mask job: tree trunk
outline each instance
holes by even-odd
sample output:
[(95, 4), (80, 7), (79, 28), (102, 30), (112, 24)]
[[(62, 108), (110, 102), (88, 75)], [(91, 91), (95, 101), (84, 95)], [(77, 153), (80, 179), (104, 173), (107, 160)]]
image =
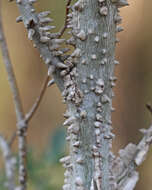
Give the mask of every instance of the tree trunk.
[(65, 115), (67, 119), (64, 124), (68, 127), (67, 131), (68, 135), (67, 140), (69, 141), (70, 151), (70, 156), (61, 159), (61, 162), (63, 162), (66, 169), (65, 174), (65, 184), (62, 189), (69, 190), (110, 190), (114, 184), (112, 181), (111, 170), (111, 164), (112, 154), (110, 150), (112, 141), (113, 134), (111, 132), (112, 126), (111, 117), (113, 92), (111, 87), (115, 86), (114, 65), (118, 63), (115, 59), (116, 28), (116, 23), (119, 22), (120, 18), (117, 11), (116, 4), (111, 2), (111, 0), (78, 0), (72, 8), (72, 15), (68, 15), (71, 17), (68, 28), (72, 27), (72, 34), (73, 36), (69, 41), (73, 43), (75, 47), (75, 50), (69, 59), (75, 66), (69, 74), (64, 77), (65, 81), (64, 83), (65, 89), (63, 95), (67, 104), (68, 110)]

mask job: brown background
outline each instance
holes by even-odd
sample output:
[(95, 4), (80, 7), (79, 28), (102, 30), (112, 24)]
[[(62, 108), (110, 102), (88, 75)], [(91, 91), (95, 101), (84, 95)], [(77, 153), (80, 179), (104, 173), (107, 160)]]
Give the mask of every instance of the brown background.
[[(138, 142), (141, 136), (138, 132), (139, 128), (149, 127), (151, 120), (151, 116), (145, 108), (145, 102), (152, 102), (152, 87), (151, 83), (152, 79), (152, 66), (151, 62), (152, 58), (152, 26), (151, 21), (152, 13), (151, 9), (152, 5), (151, 1), (138, 0), (130, 1), (130, 6), (122, 9), (121, 14), (123, 17), (123, 25), (126, 30), (119, 35), (121, 42), (117, 47), (116, 53), (117, 57), (121, 64), (116, 69), (116, 75), (118, 79), (117, 85), (115, 89), (116, 96), (113, 104), (117, 111), (113, 115), (113, 125), (116, 138), (114, 141), (114, 150), (117, 151), (120, 147), (124, 147), (129, 141)], [(12, 61), (20, 90), (25, 112), (27, 112), (30, 107), (33, 103), (39, 92), (47, 71), (45, 66), (42, 62), (36, 49), (34, 49), (31, 42), (27, 40), (27, 34), (22, 24), (16, 24), (15, 19), (19, 14), (17, 9), (15, 3), (8, 3), (6, 0), (2, 0), (2, 9), (5, 33), (6, 35)], [(66, 107), (61, 103), (62, 101), (59, 90), (54, 86), (47, 90), (47, 92), (38, 110), (30, 123), (28, 140), (29, 146), (33, 147), (34, 151), (39, 154), (47, 144), (49, 136), (53, 132), (54, 128), (59, 127), (62, 123), (63, 119), (62, 115)], [(8, 85), (7, 78), (1, 55), (0, 53), (0, 133), (9, 138), (15, 128), (15, 115), (10, 90)], [(51, 11), (57, 31), (62, 25), (65, 12), (65, 1), (61, 0), (41, 0), (36, 4), (37, 10), (48, 10), (48, 6)], [(147, 159), (140, 168), (140, 173), (141, 179), (136, 188), (136, 190), (151, 190), (152, 182), (152, 150)], [(16, 141), (14, 144), (14, 150), (16, 146)]]

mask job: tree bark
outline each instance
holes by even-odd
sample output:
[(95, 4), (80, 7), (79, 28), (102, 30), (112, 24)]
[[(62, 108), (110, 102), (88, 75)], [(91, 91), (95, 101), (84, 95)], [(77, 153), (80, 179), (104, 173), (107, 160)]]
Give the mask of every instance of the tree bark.
[(112, 126), (111, 117), (113, 92), (111, 87), (115, 86), (114, 65), (118, 63), (115, 59), (116, 25), (118, 14), (116, 5), (109, 0), (104, 1), (90, 0), (78, 0), (72, 8), (72, 17), (69, 23), (69, 29), (71, 26), (73, 38), (69, 41), (74, 41), (75, 50), (69, 59), (75, 66), (69, 74), (65, 76), (65, 80), (64, 84), (65, 88), (63, 95), (69, 109), (65, 115), (67, 119), (64, 124), (68, 126), (67, 130), (68, 134), (67, 140), (69, 141), (70, 151), (70, 155), (62, 159), (61, 162), (63, 162), (66, 169), (65, 174), (65, 183), (62, 189), (69, 190), (74, 190), (78, 189), (83, 190), (109, 190), (113, 188), (114, 183), (112, 182), (111, 169), (111, 164), (112, 154), (110, 150), (113, 136), (111, 132)]

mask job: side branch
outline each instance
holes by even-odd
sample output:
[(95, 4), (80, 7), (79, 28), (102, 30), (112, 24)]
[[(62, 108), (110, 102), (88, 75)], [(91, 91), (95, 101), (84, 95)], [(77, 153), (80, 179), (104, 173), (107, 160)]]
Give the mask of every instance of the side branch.
[(123, 149), (119, 151), (119, 157), (117, 157), (113, 163), (113, 173), (116, 178), (117, 183), (119, 188), (117, 189), (120, 190), (132, 190), (135, 188), (136, 184), (138, 181), (139, 180), (138, 173), (136, 170), (143, 162), (144, 161), (146, 157), (148, 152), (149, 152), (150, 146), (152, 142), (152, 127), (151, 125), (149, 129), (142, 129), (140, 130), (144, 135), (140, 142), (136, 145), (131, 143), (129, 144)]
[(49, 80), (50, 77), (48, 75), (45, 80), (39, 95), (36, 100), (29, 112), (26, 114), (25, 118), (26, 122), (29, 122), (38, 108), (42, 100), (48, 84)]
[[(48, 87), (49, 87), (54, 84), (54, 80), (53, 79), (49, 81), (49, 78), (51, 77), (47, 76), (43, 84), (39, 95), (36, 99), (36, 100), (30, 110), (25, 116), (25, 120), (27, 124), (28, 123), (36, 112), (42, 100), (44, 95), (47, 88)], [(16, 137), (17, 133), (17, 131), (15, 131), (10, 139), (9, 143), (10, 147), (13, 143)]]
[(63, 27), (59, 33), (59, 38), (62, 36), (67, 28), (68, 22), (68, 16), (70, 9), (70, 5), (72, 0), (68, 0), (66, 6), (66, 13), (65, 22)]
[(34, 8), (33, 5), (36, 1), (23, 0), (21, 1), (16, 1), (18, 7), (21, 15), (15, 20), (18, 22), (22, 22), (23, 20), (24, 25), (27, 30), (28, 34), (28, 38), (33, 41), (35, 47), (39, 50), (40, 54), (40, 56), (44, 61), (48, 67), (51, 72), (48, 73), (52, 76), (53, 75), (55, 81), (61, 91), (63, 90), (63, 79), (60, 73), (63, 69), (67, 68), (69, 66), (64, 64), (65, 58), (65, 50), (59, 49), (61, 44), (66, 40), (62, 39), (58, 39), (59, 33), (53, 33), (49, 32), (54, 28), (54, 26), (48, 25), (53, 20), (47, 16), (51, 13), (49, 11), (45, 11), (40, 13), (36, 13)]

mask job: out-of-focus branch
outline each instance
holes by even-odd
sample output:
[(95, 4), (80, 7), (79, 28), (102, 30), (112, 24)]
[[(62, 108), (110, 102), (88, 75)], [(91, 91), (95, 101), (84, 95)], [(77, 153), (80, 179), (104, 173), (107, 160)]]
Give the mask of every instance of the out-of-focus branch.
[(25, 115), (25, 118), (26, 122), (29, 122), (38, 108), (43, 98), (45, 91), (46, 91), (49, 80), (49, 78), (51, 77), (47, 76), (42, 86), (40, 93), (35, 102), (28, 113)]
[[(27, 124), (28, 123), (36, 112), (42, 100), (47, 88), (48, 87), (52, 86), (54, 83), (54, 79), (53, 79), (49, 81), (49, 78), (51, 77), (47, 76), (43, 84), (39, 95), (36, 99), (36, 100), (30, 110), (25, 116), (25, 120)], [(17, 133), (16, 131), (15, 131), (10, 139), (9, 143), (10, 147), (13, 143), (16, 137)]]
[(9, 190), (15, 190), (16, 187), (15, 182), (15, 171), (16, 159), (12, 154), (10, 147), (5, 139), (6, 138), (3, 138), (0, 134), (0, 148), (2, 152), (3, 158), (4, 158), (5, 170), (7, 181), (5, 184), (5, 185), (8, 189)]
[(118, 190), (132, 190), (136, 187), (135, 186), (139, 179), (138, 174), (138, 173), (136, 170), (143, 162), (145, 159), (150, 148), (150, 146), (152, 142), (152, 127), (151, 125), (149, 129), (142, 129), (140, 130), (144, 135), (140, 142), (136, 145), (131, 143), (127, 145), (124, 149), (120, 150), (119, 155), (120, 156), (116, 158), (113, 164), (113, 174), (116, 178), (116, 181), (118, 185)]
[(26, 181), (27, 183), (26, 174), (27, 176), (26, 167), (26, 135), (27, 123), (25, 122), (23, 110), (22, 105), (16, 80), (15, 76), (11, 62), (7, 45), (5, 37), (3, 30), (1, 15), (0, 16), (0, 43), (5, 67), (7, 72), (8, 78), (9, 83), (13, 97), (13, 99), (15, 107), (17, 122), (18, 133), (18, 138), (19, 156), (19, 180), (21, 188), (21, 190), (25, 190), (26, 188)]
[(151, 114), (152, 114), (152, 108), (151, 104), (147, 103), (146, 106), (146, 107)]

